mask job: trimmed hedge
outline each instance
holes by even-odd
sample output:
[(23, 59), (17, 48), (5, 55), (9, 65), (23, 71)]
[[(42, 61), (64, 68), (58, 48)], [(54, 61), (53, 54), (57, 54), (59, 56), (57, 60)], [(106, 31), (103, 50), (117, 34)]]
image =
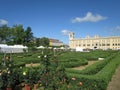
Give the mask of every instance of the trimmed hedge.
[(59, 64), (65, 67), (66, 68), (72, 68), (77, 66), (84, 65), (88, 64), (88, 61), (84, 59), (80, 60), (74, 59), (70, 59), (66, 61), (59, 61)]
[(95, 63), (92, 65), (88, 67), (83, 70), (74, 70), (70, 68), (68, 68), (65, 70), (69, 73), (83, 74), (88, 75), (93, 75), (100, 71), (103, 67), (104, 68), (105, 65), (110, 62), (111, 59), (115, 57), (116, 53), (114, 54), (113, 54), (109, 57), (105, 59), (107, 60), (98, 61), (100, 62)]
[[(106, 90), (108, 84), (111, 79), (113, 74), (114, 74), (115, 71), (118, 66), (119, 64), (120, 66), (120, 58), (119, 60), (120, 55), (119, 55), (120, 53), (118, 53), (116, 57), (112, 58), (108, 64), (96, 74), (94, 75), (85, 75), (72, 73), (68, 73), (66, 74), (70, 77), (68, 78), (73, 78), (73, 77), (77, 79), (74, 80), (70, 80), (70, 84), (73, 86), (70, 88), (74, 87), (74, 90)], [(79, 83), (80, 81), (82, 84), (81, 86)]]

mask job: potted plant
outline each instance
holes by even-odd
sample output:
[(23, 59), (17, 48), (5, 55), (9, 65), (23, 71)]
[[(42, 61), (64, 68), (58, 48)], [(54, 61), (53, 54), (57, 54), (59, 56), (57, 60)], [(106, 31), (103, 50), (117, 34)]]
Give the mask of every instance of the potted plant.
[(7, 85), (6, 89), (8, 90), (12, 90), (12, 88), (14, 84), (13, 77), (10, 75), (8, 75), (6, 85), (7, 83), (6, 87)]
[(12, 88), (14, 84), (13, 75), (6, 70), (5, 70), (1, 73), (0, 80), (0, 86), (1, 84), (0, 88), (3, 89), (12, 90)]
[(8, 90), (12, 90), (13, 84), (14, 86), (14, 80), (15, 82), (14, 77), (15, 79), (14, 74), (14, 66), (12, 60), (11, 62), (11, 58), (7, 59), (4, 59), (1, 64), (2, 68), (1, 66), (1, 73), (0, 71), (1, 77), (1, 81), (2, 87), (0, 88), (6, 88)]
[(23, 81), (25, 84), (25, 90), (30, 90), (30, 82), (29, 77), (30, 79), (29, 71), (24, 71), (23, 74)]
[(0, 90), (4, 90), (6, 88), (5, 84), (5, 80), (3, 79), (7, 76), (4, 77), (5, 74), (2, 72), (0, 72)]
[(33, 75), (32, 79), (33, 81), (32, 82), (34, 86), (33, 85), (34, 89), (35, 90), (37, 90), (39, 81), (40, 81), (41, 73), (40, 69), (34, 69), (32, 73), (33, 74), (32, 77)]
[[(33, 87), (36, 88), (36, 84), (38, 83), (39, 80), (39, 74), (38, 74), (38, 70), (35, 69), (33, 69), (33, 67), (30, 67), (28, 68), (23, 72), (23, 81), (25, 83), (25, 88), (26, 90), (30, 90), (31, 88), (33, 88)], [(34, 86), (35, 86), (35, 87)]]

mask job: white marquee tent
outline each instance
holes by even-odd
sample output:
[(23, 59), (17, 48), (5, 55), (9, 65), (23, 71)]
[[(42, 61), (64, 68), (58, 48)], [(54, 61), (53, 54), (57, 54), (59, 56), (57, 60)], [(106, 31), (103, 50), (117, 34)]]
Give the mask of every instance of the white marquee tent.
[(79, 47), (76, 47), (76, 51), (83, 52), (83, 48)]
[(46, 47), (42, 46), (40, 46), (36, 48), (40, 49), (44, 49)]
[(21, 45), (15, 45), (11, 46), (10, 44), (10, 46), (6, 44), (0, 44), (0, 53), (20, 53), (25, 51), (22, 49), (28, 50), (28, 47)]

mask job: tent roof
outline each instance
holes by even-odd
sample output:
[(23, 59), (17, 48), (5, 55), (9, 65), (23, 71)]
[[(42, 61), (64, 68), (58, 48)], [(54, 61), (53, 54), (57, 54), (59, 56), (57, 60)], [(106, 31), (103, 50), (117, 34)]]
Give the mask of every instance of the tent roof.
[(36, 47), (39, 48), (46, 48), (43, 46), (38, 46), (40, 47)]

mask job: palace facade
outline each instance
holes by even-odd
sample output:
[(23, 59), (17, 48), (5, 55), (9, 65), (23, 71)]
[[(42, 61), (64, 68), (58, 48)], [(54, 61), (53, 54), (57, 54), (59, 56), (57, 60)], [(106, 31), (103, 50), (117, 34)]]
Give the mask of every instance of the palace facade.
[(104, 37), (100, 37), (97, 35), (93, 37), (88, 36), (85, 38), (74, 38), (74, 34), (75, 33), (71, 32), (69, 34), (69, 45), (71, 49), (77, 49), (75, 48), (79, 47), (83, 49), (103, 49), (104, 50), (109, 49), (116, 50), (120, 49), (120, 36), (116, 36)]

